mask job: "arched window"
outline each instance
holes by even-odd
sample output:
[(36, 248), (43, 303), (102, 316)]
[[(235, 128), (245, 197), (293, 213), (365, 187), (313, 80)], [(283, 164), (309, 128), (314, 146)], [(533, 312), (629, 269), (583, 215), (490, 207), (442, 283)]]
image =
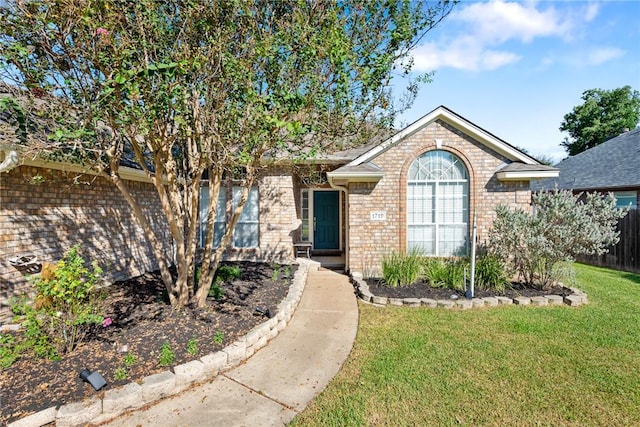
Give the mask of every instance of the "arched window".
[(463, 255), (467, 252), (469, 204), (469, 179), (467, 170), (463, 162), (451, 152), (435, 150), (423, 154), (414, 161), (409, 169), (407, 187), (407, 250), (418, 249), (425, 255), (442, 256)]

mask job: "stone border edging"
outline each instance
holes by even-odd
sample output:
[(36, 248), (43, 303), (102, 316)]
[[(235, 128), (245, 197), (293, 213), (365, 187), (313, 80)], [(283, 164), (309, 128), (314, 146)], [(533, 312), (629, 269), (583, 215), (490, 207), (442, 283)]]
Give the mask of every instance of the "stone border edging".
[(220, 374), (239, 365), (264, 346), (288, 325), (299, 303), (307, 281), (308, 273), (312, 267), (317, 268), (320, 263), (305, 259), (296, 259), (298, 267), (287, 295), (278, 306), (276, 315), (255, 327), (244, 336), (220, 351), (206, 355), (195, 360), (173, 367), (173, 372), (170, 370), (144, 377), (140, 382), (133, 382), (123, 386), (105, 391), (103, 398), (96, 396), (81, 401), (48, 408), (10, 423), (7, 427), (38, 427), (54, 422), (59, 427), (104, 423), (121, 415), (127, 411), (136, 409), (182, 392), (194, 385), (210, 381)]
[(358, 297), (365, 302), (376, 305), (385, 306), (389, 305), (394, 306), (439, 308), (451, 309), (455, 308), (466, 309), (485, 307), (491, 307), (501, 305), (532, 305), (536, 306), (559, 305), (565, 304), (572, 307), (576, 307), (588, 303), (587, 294), (579, 289), (573, 288), (568, 288), (574, 293), (564, 297), (560, 295), (548, 295), (532, 297), (519, 297), (511, 298), (502, 296), (467, 299), (461, 298), (456, 300), (450, 299), (441, 299), (437, 300), (426, 298), (396, 298), (376, 296), (371, 293), (368, 284), (364, 280), (361, 273), (353, 272), (351, 277), (355, 284)]

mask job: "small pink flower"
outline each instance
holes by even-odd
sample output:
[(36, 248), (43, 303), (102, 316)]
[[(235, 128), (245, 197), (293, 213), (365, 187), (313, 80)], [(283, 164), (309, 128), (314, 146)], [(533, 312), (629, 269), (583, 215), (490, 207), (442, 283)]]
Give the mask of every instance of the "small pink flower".
[(105, 328), (111, 325), (112, 323), (112, 319), (109, 317), (106, 317), (102, 323), (103, 328)]
[(109, 35), (109, 31), (106, 29), (101, 27), (96, 30), (96, 35), (103, 36), (107, 36)]

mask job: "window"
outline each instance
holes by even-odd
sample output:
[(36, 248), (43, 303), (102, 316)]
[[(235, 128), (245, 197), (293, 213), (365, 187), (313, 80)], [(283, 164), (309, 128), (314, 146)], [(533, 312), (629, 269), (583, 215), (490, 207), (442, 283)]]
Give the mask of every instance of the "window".
[(616, 207), (619, 208), (629, 207), (632, 209), (637, 209), (637, 193), (634, 191), (627, 191), (623, 192), (613, 192), (616, 199)]
[(419, 249), (426, 255), (439, 256), (461, 255), (467, 252), (467, 245), (469, 200), (468, 193), (469, 183), (467, 169), (461, 160), (451, 153), (439, 149), (425, 153), (414, 161), (409, 170), (407, 187), (407, 250)]
[[(233, 243), (236, 248), (255, 248), (259, 246), (259, 193), (256, 187), (250, 189), (248, 199), (244, 206), (241, 214), (234, 230)], [(243, 187), (233, 187), (233, 209), (235, 210), (241, 198)]]
[[(214, 226), (214, 239), (213, 246), (217, 248), (219, 246), (226, 229), (225, 212), (226, 214), (226, 196), (225, 189), (221, 188), (219, 194), (215, 221)], [(209, 187), (200, 187), (200, 241), (201, 247), (204, 247), (206, 234), (206, 225), (208, 213), (209, 199)]]
[(302, 189), (301, 194), (301, 241), (305, 242), (309, 241), (310, 228), (309, 227), (309, 213), (310, 209), (309, 202), (309, 189)]

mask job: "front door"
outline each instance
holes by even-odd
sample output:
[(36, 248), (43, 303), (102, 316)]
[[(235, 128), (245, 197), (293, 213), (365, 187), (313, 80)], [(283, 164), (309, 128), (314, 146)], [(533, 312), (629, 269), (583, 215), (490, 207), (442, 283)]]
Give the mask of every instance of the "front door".
[(339, 191), (313, 191), (313, 198), (314, 222), (314, 249), (322, 250), (339, 249)]

